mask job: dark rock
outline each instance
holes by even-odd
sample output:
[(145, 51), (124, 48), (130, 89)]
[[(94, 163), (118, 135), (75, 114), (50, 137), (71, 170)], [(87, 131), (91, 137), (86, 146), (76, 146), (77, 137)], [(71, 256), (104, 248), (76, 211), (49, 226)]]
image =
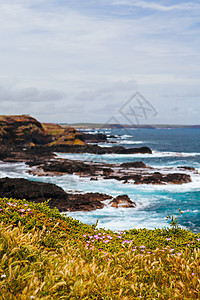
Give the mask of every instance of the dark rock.
[(141, 161), (137, 162), (136, 160), (136, 162), (132, 162), (122, 163), (120, 166), (124, 168), (148, 168), (148, 166)]
[(182, 166), (177, 168), (179, 168), (179, 169), (191, 171), (195, 171), (195, 168), (194, 167)]
[(130, 208), (131, 207), (136, 207), (136, 203), (130, 200), (130, 198), (126, 195), (120, 195), (118, 196), (112, 200), (109, 204), (110, 205), (113, 207), (119, 208), (120, 207)]
[(162, 174), (154, 174), (152, 175), (148, 175), (135, 177), (134, 180), (135, 180), (134, 184), (164, 184), (164, 183), (162, 179), (163, 179)]
[(21, 178), (0, 178), (0, 197), (14, 198), (19, 199), (25, 199), (33, 202), (40, 203), (49, 200), (48, 205), (52, 208), (57, 207), (61, 212), (68, 211), (88, 211), (103, 208), (104, 204), (100, 201), (102, 201), (113, 198), (111, 196), (104, 194), (97, 193), (75, 194), (70, 194), (66, 193), (63, 189), (59, 187), (54, 184), (31, 181)]
[(38, 202), (43, 202), (49, 200), (47, 199), (51, 199), (48, 204), (51, 208), (54, 207), (58, 207), (62, 204), (68, 203), (68, 196), (66, 192), (61, 188), (55, 185), (55, 184), (30, 181), (26, 179), (20, 178), (6, 178), (8, 177), (0, 179), (0, 196), (2, 197), (6, 197), (10, 198), (10, 197), (18, 199), (25, 199), (29, 201)]
[(88, 211), (97, 209), (101, 209), (105, 206), (104, 205), (101, 201), (104, 201), (108, 199), (111, 199), (112, 197), (108, 195), (99, 193), (87, 193), (85, 194), (68, 194), (68, 198), (71, 204), (70, 211)]
[[(139, 154), (137, 153), (146, 154), (152, 154), (152, 150), (150, 148), (146, 147), (141, 147), (137, 148), (130, 148), (126, 149), (126, 148), (119, 150), (120, 155), (121, 154)], [(114, 152), (114, 153), (118, 153), (119, 152)], [(115, 148), (114, 146), (113, 148)], [(118, 148), (117, 146), (116, 148)]]
[(37, 165), (41, 163), (43, 163), (49, 159), (55, 157), (54, 153), (46, 147), (44, 146), (38, 146), (27, 148), (22, 149), (18, 147), (14, 146), (2, 146), (1, 144), (0, 149), (0, 160), (2, 160), (6, 162), (25, 162), (31, 166)]
[(58, 145), (53, 145), (52, 147), (53, 151), (57, 152), (74, 153), (84, 153), (103, 154), (113, 154), (111, 153), (120, 154), (136, 154), (140, 153), (145, 154), (145, 153), (152, 154), (152, 152), (150, 148), (146, 147), (133, 148), (129, 148), (127, 149), (121, 146), (109, 147), (100, 147), (97, 145), (91, 145), (87, 144), (83, 146), (76, 145), (78, 146)]
[(106, 134), (98, 133), (96, 134), (82, 133), (83, 135), (83, 140), (87, 143), (92, 143), (107, 142), (107, 136)]
[(165, 182), (175, 184), (179, 184), (188, 183), (192, 181), (191, 178), (191, 176), (187, 174), (177, 173), (173, 173), (175, 174), (168, 174), (163, 178)]
[(75, 173), (80, 174), (78, 173), (83, 173), (89, 176), (95, 176), (95, 174), (97, 171), (101, 171), (102, 169), (97, 166), (92, 164), (88, 164), (80, 161), (74, 161), (70, 160), (60, 159), (61, 160), (56, 160), (51, 162), (45, 163), (42, 167), (45, 172), (54, 172), (71, 174)]
[(109, 168), (104, 168), (103, 171), (103, 176), (106, 176), (112, 173), (113, 173), (113, 169)]
[[(41, 169), (45, 172), (51, 175), (50, 173), (52, 173), (52, 175), (59, 175), (59, 173), (66, 174), (64, 173), (71, 174), (75, 174), (87, 176), (92, 176), (92, 177), (100, 175), (107, 176), (113, 172), (112, 168), (106, 167), (106, 164), (84, 163), (86, 162), (72, 160), (62, 159), (56, 159), (42, 163), (39, 163), (37, 166), (40, 168), (39, 173)], [(35, 175), (38, 175), (38, 171), (34, 169), (34, 171), (29, 172)]]
[(151, 175), (143, 176), (136, 178), (135, 179), (135, 184), (163, 184), (167, 183), (174, 184), (180, 184), (187, 183), (191, 182), (191, 178), (190, 175), (178, 173), (176, 173), (164, 175), (158, 172), (155, 172), (155, 173)]

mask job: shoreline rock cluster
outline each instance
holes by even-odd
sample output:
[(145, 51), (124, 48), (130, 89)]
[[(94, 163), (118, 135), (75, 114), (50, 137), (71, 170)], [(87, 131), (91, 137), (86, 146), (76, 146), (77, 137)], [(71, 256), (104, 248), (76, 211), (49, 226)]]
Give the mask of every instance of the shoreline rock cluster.
[(136, 206), (135, 202), (131, 201), (127, 195), (120, 195), (117, 197), (113, 197), (109, 195), (100, 193), (84, 193), (86, 194), (72, 193), (74, 194), (67, 193), (61, 188), (54, 184), (41, 182), (31, 181), (26, 179), (20, 178), (0, 178), (0, 185), (1, 197), (13, 198), (20, 199), (25, 199), (34, 202), (39, 203), (47, 201), (50, 208), (58, 208), (59, 212), (76, 211), (87, 211), (101, 209), (105, 206), (104, 200), (109, 200), (108, 205), (115, 207), (134, 207)]
[(39, 165), (35, 164), (33, 169), (29, 171), (31, 174), (39, 176), (56, 176), (66, 174), (74, 174), (78, 175), (82, 177), (89, 177), (93, 180), (97, 180), (101, 178), (106, 179), (114, 179), (126, 183), (131, 182), (135, 182), (132, 184), (168, 184), (166, 183), (175, 184), (180, 184), (187, 183), (191, 182), (191, 176), (188, 174), (178, 172), (176, 173), (170, 173), (168, 172), (164, 174), (158, 172), (158, 170), (146, 165), (142, 161), (136, 162), (124, 163), (119, 165), (88, 162), (78, 161), (74, 160), (62, 159), (57, 158)]

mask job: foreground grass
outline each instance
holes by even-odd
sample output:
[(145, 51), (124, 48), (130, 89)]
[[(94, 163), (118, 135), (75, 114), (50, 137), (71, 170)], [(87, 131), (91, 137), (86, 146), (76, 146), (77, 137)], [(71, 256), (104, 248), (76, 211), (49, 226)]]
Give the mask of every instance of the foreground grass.
[(84, 225), (72, 219), (61, 216), (57, 210), (51, 210), (44, 204), (35, 204), (20, 200), (2, 198), (0, 202), (0, 256), (1, 260), (0, 267), (0, 299), (7, 299), (151, 299), (200, 299), (200, 249), (200, 236), (188, 231), (178, 229), (174, 231), (168, 229), (144, 230), (132, 230), (125, 232), (115, 233), (111, 231), (97, 230), (93, 226)]

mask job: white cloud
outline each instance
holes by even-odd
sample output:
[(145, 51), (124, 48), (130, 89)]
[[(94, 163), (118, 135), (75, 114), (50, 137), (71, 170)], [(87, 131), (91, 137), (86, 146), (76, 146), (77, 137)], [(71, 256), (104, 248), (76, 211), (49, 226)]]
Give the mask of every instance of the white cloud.
[(4, 87), (0, 86), (0, 103), (5, 102), (19, 102), (17, 103), (25, 102), (30, 104), (31, 102), (35, 103), (36, 102), (49, 102), (56, 101), (60, 100), (64, 98), (64, 94), (52, 89), (53, 90), (40, 90), (36, 88), (32, 87), (21, 89), (11, 86), (7, 87), (3, 86)]
[(173, 5), (164, 5), (160, 4), (157, 2), (146, 1), (128, 0), (130, 1), (124, 0), (120, 0), (118, 1), (113, 1), (112, 5), (122, 5), (133, 6), (142, 8), (146, 9), (150, 9), (160, 11), (167, 12), (177, 10), (193, 10), (200, 9), (200, 4), (190, 2), (186, 3), (181, 3)]
[[(97, 9), (89, 10), (83, 8), (83, 3), (78, 1), (73, 6), (71, 1), (59, 2), (52, 0), (48, 1), (32, 0), (9, 0), (0, 2), (0, 38), (2, 42), (0, 46), (0, 63), (1, 67), (0, 84), (0, 106), (1, 114), (15, 110), (20, 113), (30, 113), (44, 121), (76, 122), (84, 120), (88, 122), (98, 120), (104, 122), (108, 115), (99, 112), (109, 107), (117, 109), (121, 102), (130, 97), (137, 88), (149, 99), (153, 99), (157, 106), (163, 105), (161, 94), (172, 94), (191, 94), (199, 88), (200, 75), (199, 66), (200, 62), (199, 53), (200, 49), (199, 16), (198, 5), (194, 1), (186, 3), (177, 3), (173, 1), (165, 5), (159, 2), (135, 1), (102, 1), (104, 9), (98, 10), (100, 3), (92, 0), (91, 4), (96, 3)], [(119, 12), (122, 5), (127, 14), (121, 16), (113, 11), (114, 6)], [(131, 16), (130, 5), (138, 7), (139, 11)], [(48, 104), (52, 107), (54, 101), (54, 112), (47, 108)], [(151, 8), (151, 12), (147, 14), (145, 8)], [(197, 110), (199, 106), (196, 98)], [(24, 103), (31, 103), (25, 107)], [(169, 100), (167, 105), (172, 105)], [(190, 121), (194, 121), (193, 116)]]

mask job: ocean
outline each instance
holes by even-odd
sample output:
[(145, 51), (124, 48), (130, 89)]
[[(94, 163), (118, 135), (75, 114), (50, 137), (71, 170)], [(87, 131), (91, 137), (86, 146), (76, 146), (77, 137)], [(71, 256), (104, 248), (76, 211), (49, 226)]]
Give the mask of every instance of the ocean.
[[(178, 215), (179, 207), (183, 213), (178, 220), (179, 224), (184, 228), (188, 228), (194, 232), (200, 232), (200, 129), (108, 129), (96, 130), (87, 130), (92, 133), (100, 132), (105, 133), (109, 136), (115, 135), (118, 138), (110, 138), (108, 144), (100, 144), (100, 146), (109, 146), (120, 145), (128, 148), (145, 146), (149, 147), (153, 150), (153, 154), (137, 154), (133, 155), (113, 154), (98, 155), (92, 154), (73, 154), (57, 153), (58, 157), (70, 159), (74, 159), (86, 161), (94, 161), (110, 163), (119, 163), (141, 161), (150, 166), (157, 168), (161, 173), (166, 172), (176, 172), (187, 173), (191, 175), (192, 182), (180, 185), (171, 184), (161, 185), (135, 185), (132, 183), (124, 183), (114, 180), (107, 180), (101, 179), (97, 181), (90, 181), (90, 178), (73, 175), (65, 175), (53, 177), (48, 176), (40, 177), (34, 176), (27, 173), (29, 167), (22, 163), (0, 163), (0, 177), (21, 177), (32, 180), (54, 183), (66, 190), (68, 192), (96, 192), (105, 193), (114, 196), (125, 194), (137, 204), (136, 208), (110, 208), (107, 201), (105, 208), (87, 212), (68, 212), (67, 215), (79, 220), (84, 223), (93, 224), (98, 220), (98, 227), (114, 230), (127, 230), (133, 228), (146, 228), (151, 229), (169, 227), (169, 223), (166, 219), (167, 214), (173, 215)], [(177, 168), (183, 166), (194, 167), (197, 171), (184, 171)]]

